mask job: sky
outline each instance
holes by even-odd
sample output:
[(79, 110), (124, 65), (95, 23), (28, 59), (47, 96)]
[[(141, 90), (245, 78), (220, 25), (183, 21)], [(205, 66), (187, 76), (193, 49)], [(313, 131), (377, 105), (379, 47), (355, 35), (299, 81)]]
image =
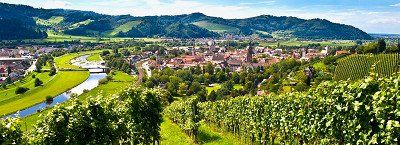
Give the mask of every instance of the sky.
[(305, 19), (320, 18), (329, 20), (333, 22), (352, 25), (369, 33), (381, 33), (400, 34), (400, 0), (0, 0), (0, 2), (29, 5), (38, 8), (57, 8), (81, 10), (87, 10), (105, 14), (116, 15), (124, 15), (129, 14), (133, 16), (173, 15), (194, 13), (199, 12), (212, 16), (227, 18), (247, 18), (261, 15), (292, 16)]

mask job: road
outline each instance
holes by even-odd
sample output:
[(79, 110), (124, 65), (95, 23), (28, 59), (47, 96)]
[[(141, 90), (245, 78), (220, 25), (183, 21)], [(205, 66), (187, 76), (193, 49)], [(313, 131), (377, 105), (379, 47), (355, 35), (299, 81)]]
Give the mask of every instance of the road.
[(144, 74), (142, 66), (143, 62), (144, 61), (140, 61), (134, 65), (136, 66), (136, 67), (138, 71), (138, 76), (137, 85), (141, 85), (139, 84), (142, 83), (143, 78)]

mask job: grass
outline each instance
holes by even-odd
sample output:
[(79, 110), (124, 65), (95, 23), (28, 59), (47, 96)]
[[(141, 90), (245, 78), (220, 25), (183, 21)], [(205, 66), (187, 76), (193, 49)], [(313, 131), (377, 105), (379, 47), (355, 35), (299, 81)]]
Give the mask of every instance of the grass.
[(193, 24), (200, 27), (204, 28), (208, 30), (220, 33), (227, 32), (231, 33), (235, 33), (239, 31), (239, 29), (237, 28), (225, 25), (213, 23), (206, 21), (201, 21), (192, 23)]
[(57, 16), (59, 17), (54, 16), (46, 20), (45, 19), (41, 19), (36, 17), (37, 18), (34, 18), (37, 24), (40, 25), (49, 26), (56, 25), (60, 23), (64, 20), (64, 17)]
[(76, 70), (83, 70), (79, 67), (71, 64), (71, 60), (78, 57), (85, 55), (98, 54), (102, 51), (101, 50), (97, 50), (95, 51), (88, 51), (76, 53), (69, 53), (59, 57), (55, 58), (54, 61), (57, 68), (61, 70), (69, 69)]
[(161, 136), (161, 144), (172, 145), (190, 145), (195, 144), (191, 138), (184, 133), (180, 127), (175, 124), (173, 124), (171, 120), (166, 117), (163, 117), (163, 121), (164, 120), (161, 124), (160, 128), (161, 128), (160, 132)]
[(69, 27), (70, 29), (74, 29), (84, 25), (87, 25), (94, 21), (95, 20), (88, 19), (87, 20), (79, 22), (74, 24)]
[(238, 145), (243, 144), (241, 140), (238, 137), (233, 134), (228, 132), (224, 132), (219, 129), (218, 128), (211, 125), (206, 125), (205, 123), (201, 123), (199, 130), (198, 140), (199, 144), (210, 145)]
[[(127, 40), (131, 40), (134, 38), (120, 38), (98, 37), (78, 36), (73, 35), (69, 35), (58, 32), (51, 31), (47, 31), (48, 37), (43, 39), (27, 39), (23, 40), (23, 42), (28, 43), (40, 43), (53, 42), (51, 43), (58, 42), (65, 42), (78, 41), (84, 43), (82, 42), (101, 43), (113, 43), (122, 42)], [(4, 42), (9, 42), (18, 41), (16, 40), (9, 40), (5, 41), (1, 41)]]
[[(206, 89), (208, 93), (208, 94), (212, 92), (213, 91), (218, 91), (221, 87), (221, 85), (219, 84), (214, 84), (214, 86), (210, 87), (206, 87)], [(235, 90), (243, 89), (244, 87), (243, 86), (239, 84), (235, 84), (234, 87)]]
[[(100, 95), (103, 97), (108, 97), (114, 94), (117, 94), (121, 92), (128, 87), (135, 83), (135, 77), (122, 72), (115, 72), (115, 74), (112, 81), (110, 81), (107, 83), (99, 86), (91, 90), (80, 95), (79, 95), (77, 99), (83, 101), (83, 102), (88, 98), (92, 96), (96, 96)], [(21, 119), (21, 126), (24, 131), (27, 131), (33, 128), (33, 125), (36, 124), (37, 120), (40, 120), (42, 116), (40, 115), (46, 114), (52, 110), (52, 108), (49, 108), (40, 113), (36, 113), (34, 114)], [(62, 104), (63, 105), (69, 105), (70, 101), (68, 101)]]
[(134, 27), (140, 24), (142, 22), (140, 21), (130, 21), (126, 23), (121, 25), (116, 28), (111, 32), (110, 33), (109, 35), (114, 36), (118, 34), (119, 32), (123, 32), (125, 33), (129, 31)]
[(33, 90), (41, 87), (36, 87), (34, 86), (35, 78), (32, 78), (33, 75), (35, 75), (37, 79), (38, 77), (43, 83), (47, 83), (52, 77), (50, 77), (48, 72), (41, 73), (37, 73), (33, 72), (34, 73), (31, 73), (21, 80), (9, 85), (5, 89), (3, 88), (0, 89), (0, 103), (9, 99), (11, 99), (19, 95), (15, 94), (15, 91), (17, 87), (25, 87), (31, 89), (29, 90)]
[(38, 88), (28, 91), (23, 94), (15, 96), (16, 97), (11, 98), (6, 101), (0, 102), (0, 114), (9, 114), (25, 108), (26, 108), (44, 101), (46, 96), (56, 96), (72, 88), (81, 83), (87, 79), (89, 75), (89, 71), (59, 71), (55, 77), (50, 81), (42, 86)]
[(98, 61), (102, 61), (102, 59), (99, 53), (95, 53), (97, 54), (93, 54), (86, 58), (87, 61), (94, 61), (94, 62)]
[[(201, 123), (199, 127), (198, 142), (197, 144), (208, 145), (238, 145), (243, 144), (239, 138), (233, 134), (224, 132), (211, 125), (208, 125), (204, 123)], [(160, 132), (161, 136), (161, 144), (176, 145), (192, 145), (196, 144), (190, 137), (185, 134), (181, 128), (177, 125), (172, 123), (172, 121), (166, 117), (163, 117), (163, 121), (160, 128), (161, 128)]]
[(346, 40), (325, 41), (307, 41), (289, 40), (286, 41), (284, 40), (280, 41), (274, 42), (265, 42), (267, 41), (260, 42), (261, 47), (262, 46), (269, 47), (277, 47), (278, 44), (282, 46), (297, 46), (301, 47), (302, 46), (306, 46), (310, 44), (319, 44), (322, 46), (340, 46), (344, 47), (349, 46), (354, 46), (356, 43), (354, 41)]

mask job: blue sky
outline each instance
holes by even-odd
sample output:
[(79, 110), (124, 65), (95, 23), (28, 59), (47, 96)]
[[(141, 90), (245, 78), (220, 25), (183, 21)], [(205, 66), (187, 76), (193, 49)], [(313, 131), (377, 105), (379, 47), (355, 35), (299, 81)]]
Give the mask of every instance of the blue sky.
[(135, 16), (162, 15), (169, 15), (184, 14), (196, 12), (201, 12), (207, 15), (228, 18), (246, 18), (266, 14), (280, 16), (293, 16), (306, 19), (317, 18), (327, 19), (334, 22), (352, 25), (370, 33), (391, 33), (400, 34), (400, 0), (217, 0), (127, 0), (39, 0), (0, 0), (1, 2), (30, 5), (34, 7), (51, 8), (59, 8), (83, 10), (88, 10), (106, 14), (116, 15), (127, 14)]

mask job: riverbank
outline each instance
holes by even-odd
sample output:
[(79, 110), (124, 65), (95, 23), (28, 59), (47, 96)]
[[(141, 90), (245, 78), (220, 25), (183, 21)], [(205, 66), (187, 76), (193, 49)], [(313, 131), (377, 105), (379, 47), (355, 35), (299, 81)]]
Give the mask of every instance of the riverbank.
[[(121, 92), (131, 85), (133, 85), (136, 80), (136, 76), (131, 76), (125, 73), (121, 72), (115, 72), (115, 75), (112, 76), (113, 79), (105, 84), (101, 84), (95, 88), (86, 92), (85, 92), (77, 97), (77, 99), (86, 102), (86, 99), (93, 96), (97, 96), (99, 95), (103, 97), (108, 97), (114, 94), (117, 94)], [(33, 126), (36, 122), (37, 120), (41, 120), (43, 116), (40, 115), (50, 113), (53, 108), (47, 108), (47, 109), (27, 117), (21, 119), (21, 124), (20, 124), (23, 130), (24, 131), (28, 131), (33, 128)], [(71, 100), (70, 100), (59, 105), (67, 106), (70, 104)]]

